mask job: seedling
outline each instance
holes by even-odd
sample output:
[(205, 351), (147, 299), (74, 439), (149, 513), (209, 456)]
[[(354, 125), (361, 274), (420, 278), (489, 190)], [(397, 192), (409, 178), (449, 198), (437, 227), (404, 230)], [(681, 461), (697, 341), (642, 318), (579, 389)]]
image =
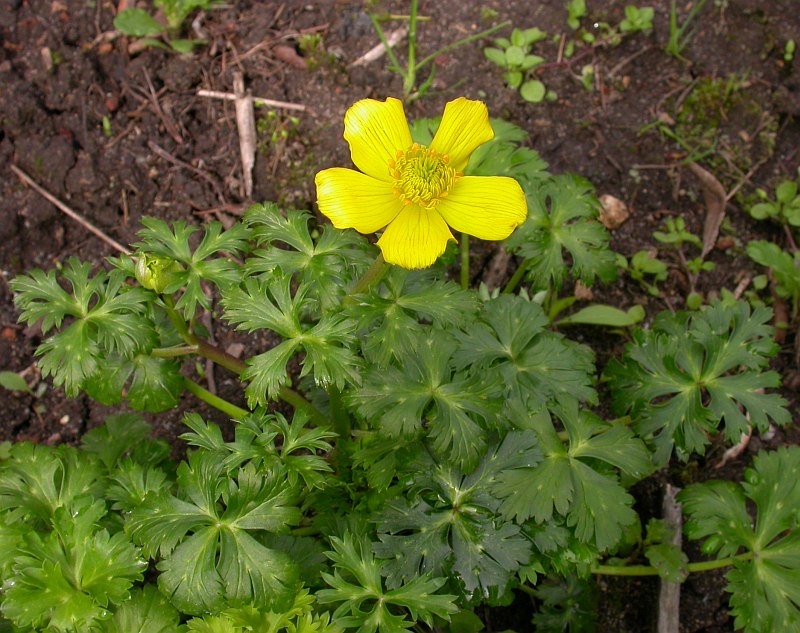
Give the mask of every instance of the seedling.
[[(659, 296), (661, 292), (656, 283), (666, 281), (668, 274), (668, 268), (666, 263), (658, 259), (654, 252), (646, 250), (640, 250), (634, 254), (628, 262), (624, 256), (618, 254), (618, 264), (622, 269), (627, 271), (631, 278), (641, 284), (651, 296)], [(647, 280), (652, 278), (652, 282)]]
[(619, 28), (622, 33), (632, 33), (640, 31), (651, 31), (653, 27), (654, 8), (650, 7), (638, 7), (631, 5), (625, 6), (625, 18), (619, 23)]
[(759, 220), (770, 219), (784, 225), (795, 227), (800, 227), (800, 193), (798, 193), (798, 180), (783, 180), (775, 190), (775, 200), (770, 199), (766, 191), (762, 189), (757, 189), (757, 195), (762, 201), (750, 207), (749, 212), (752, 217)]
[(679, 24), (677, 9), (676, 4), (676, 0), (671, 0), (669, 22), (669, 40), (664, 50), (669, 54), (679, 59), (684, 59), (682, 53), (691, 40), (694, 35), (694, 28), (689, 30), (694, 19), (706, 4), (707, 0), (697, 0), (691, 7), (683, 22)]
[[(370, 12), (369, 16), (391, 63), (390, 70), (400, 75), (403, 79), (403, 101), (413, 101), (423, 96), (430, 88), (433, 82), (435, 70), (434, 62), (440, 55), (492, 34), (509, 25), (508, 21), (501, 23), (479, 33), (458, 40), (437, 50), (419, 61), (417, 60), (418, 32), (418, 23), (423, 20), (418, 14), (418, 8), (419, 0), (410, 0), (410, 12), (407, 17), (408, 25), (408, 40), (407, 57), (405, 63), (401, 63), (393, 48), (389, 43), (378, 16)], [(418, 74), (430, 64), (429, 76), (418, 86)]]
[(494, 63), (504, 69), (503, 77), (509, 87), (519, 91), (520, 95), (528, 102), (540, 102), (547, 96), (547, 91), (543, 83), (536, 79), (527, 79), (536, 67), (544, 62), (544, 58), (531, 53), (531, 48), (534, 44), (547, 38), (547, 34), (537, 28), (531, 28), (523, 30), (515, 28), (512, 33), (510, 38), (498, 38), (494, 40), (495, 47), (488, 47), (484, 49), (485, 56)]
[(776, 244), (765, 241), (757, 240), (747, 244), (747, 253), (753, 261), (770, 269), (774, 282), (775, 291), (778, 296), (788, 299), (791, 305), (791, 320), (795, 321), (800, 313), (800, 251), (788, 252), (782, 249)]
[(793, 39), (789, 39), (785, 44), (784, 49), (783, 59), (787, 64), (793, 61), (796, 50), (796, 44)]
[(567, 21), (568, 26), (573, 30), (577, 30), (580, 26), (580, 20), (588, 14), (585, 0), (569, 0), (566, 6), (568, 14)]
[(178, 37), (185, 21), (194, 10), (207, 10), (215, 0), (155, 0), (154, 4), (157, 9), (161, 9), (166, 19), (166, 25), (161, 23), (145, 10), (137, 8), (126, 9), (118, 13), (114, 20), (114, 26), (125, 35), (140, 38), (143, 46), (171, 49), (180, 53), (187, 53), (192, 51), (194, 47), (206, 43), (202, 40), (182, 39)]
[(695, 290), (697, 280), (701, 272), (713, 270), (715, 266), (713, 262), (704, 261), (704, 257), (700, 256), (691, 258), (687, 257), (685, 247), (689, 245), (698, 249), (702, 249), (702, 242), (699, 237), (689, 231), (686, 227), (684, 218), (679, 216), (675, 218), (666, 218), (665, 223), (665, 231), (655, 231), (652, 236), (658, 241), (669, 246), (677, 255), (680, 264), (687, 275), (689, 282), (689, 290), (687, 294), (687, 308), (696, 309), (701, 301), (701, 297)]

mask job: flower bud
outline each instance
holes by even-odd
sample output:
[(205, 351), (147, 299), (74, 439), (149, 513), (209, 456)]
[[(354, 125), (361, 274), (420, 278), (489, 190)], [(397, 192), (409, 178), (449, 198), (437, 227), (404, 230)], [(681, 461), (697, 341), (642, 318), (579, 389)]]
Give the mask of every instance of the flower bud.
[(165, 256), (158, 256), (140, 253), (136, 265), (135, 275), (137, 280), (144, 288), (152, 290), (160, 294), (172, 283), (176, 281), (178, 273), (184, 270), (182, 266), (177, 262), (170, 258)]

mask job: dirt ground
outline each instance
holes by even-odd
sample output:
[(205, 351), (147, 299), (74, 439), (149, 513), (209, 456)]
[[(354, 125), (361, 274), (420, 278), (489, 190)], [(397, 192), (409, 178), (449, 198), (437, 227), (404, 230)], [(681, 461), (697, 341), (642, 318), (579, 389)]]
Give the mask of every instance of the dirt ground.
[[(201, 34), (209, 43), (184, 56), (158, 49), (135, 50), (137, 44), (112, 32), (117, 3), (104, 0), (0, 0), (0, 370), (24, 372), (30, 383), (37, 379), (33, 355), (40, 333), (19, 325), (8, 280), (33, 267), (49, 269), (74, 256), (98, 263), (115, 251), (22, 182), (10, 166), (16, 165), (49, 192), (123, 245), (136, 241), (140, 217), (232, 222), (253, 201), (275, 200), (287, 207), (314, 209), (313, 175), (318, 169), (350, 162), (341, 120), (347, 107), (359, 99), (402, 95), (402, 83), (382, 59), (358, 67), (350, 64), (378, 42), (366, 11), (405, 13), (407, 2), (266, 0), (225, 3), (193, 19), (187, 33)], [(667, 217), (682, 216), (691, 230), (700, 234), (706, 211), (700, 182), (683, 163), (691, 152), (663, 129), (699, 132), (715, 126), (717, 144), (699, 160), (728, 191), (739, 190), (727, 207), (728, 224), (710, 258), (718, 267), (701, 275), (698, 290), (707, 296), (757, 273), (742, 246), (755, 237), (783, 241), (778, 229), (749, 219), (744, 208), (757, 187), (770, 188), (800, 167), (800, 59), (784, 60), (784, 43), (800, 34), (798, 0), (711, 0), (693, 22), (697, 28), (679, 60), (664, 53), (669, 34), (669, 0), (639, 2), (655, 8), (654, 31), (627, 36), (620, 43), (582, 47), (570, 58), (563, 57), (563, 45), (573, 38), (563, 0), (420, 0), (419, 48), (422, 56), (507, 19), (519, 28), (537, 27), (551, 35), (534, 49), (546, 60), (538, 76), (558, 98), (532, 105), (504, 85), (500, 70), (483, 56), (485, 39), (439, 56), (431, 92), (406, 108), (411, 118), (439, 115), (446, 101), (462, 95), (487, 102), (491, 114), (523, 127), (552, 173), (574, 172), (592, 181), (599, 194), (611, 194), (630, 205), (632, 217), (613, 232), (613, 249), (628, 256), (656, 245), (652, 235)], [(68, 401), (60, 390), (44, 387), (33, 397), (0, 389), (0, 439), (75, 443), (86, 430), (101, 423), (110, 410), (83, 397)], [(252, 199), (245, 199), (233, 102), (198, 96), (198, 89), (230, 92), (238, 72), (252, 95), (302, 105), (305, 110), (258, 110), (259, 141)], [(601, 580), (601, 631), (643, 633), (654, 629), (658, 588), (656, 580)], [(681, 631), (689, 633), (733, 631), (720, 574), (692, 576), (682, 589)], [(681, 308), (688, 282), (676, 269), (664, 284), (663, 298), (650, 298), (628, 277), (595, 291), (595, 299), (624, 308), (642, 302), (650, 316), (671, 304)], [(602, 43), (605, 23), (617, 26), (624, 16), (625, 0), (587, 0), (589, 14), (581, 24)], [(788, 332), (774, 366), (784, 375), (784, 394), (797, 412), (798, 369), (794, 333)], [(187, 396), (178, 412), (150, 418), (158, 435), (173, 440), (181, 431), (181, 412), (189, 408), (218, 421), (220, 416)], [(694, 465), (708, 477), (738, 477), (747, 462), (747, 453), (726, 470), (710, 470), (720, 450)], [(476, 282), (486, 276), (497, 245), (477, 245), (471, 272)], [(657, 515), (660, 496), (657, 483), (634, 490), (642, 511)], [(622, 339), (598, 341), (597, 332), (577, 332), (577, 336), (600, 344), (599, 358), (617, 351)], [(727, 83), (730, 97), (700, 102), (700, 88)], [(797, 441), (796, 429), (777, 430), (769, 446)], [(237, 389), (233, 378), (219, 371), (216, 388), (227, 395)], [(589, 90), (579, 81), (583, 66), (596, 69)], [(492, 622), (509, 618), (521, 633), (529, 619), (500, 614)], [(222, 328), (214, 333), (223, 348), (236, 339)], [(691, 3), (678, 1), (680, 16), (686, 15)], [(751, 452), (764, 444), (754, 439)]]

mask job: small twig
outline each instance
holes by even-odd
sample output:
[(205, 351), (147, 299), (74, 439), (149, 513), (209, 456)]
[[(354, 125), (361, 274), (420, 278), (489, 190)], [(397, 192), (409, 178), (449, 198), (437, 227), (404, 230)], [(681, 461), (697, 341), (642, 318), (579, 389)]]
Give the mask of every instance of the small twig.
[[(350, 64), (351, 67), (362, 66), (378, 59), (387, 53), (387, 47), (382, 41), (360, 57)], [(395, 46), (401, 42), (404, 37), (408, 34), (408, 26), (401, 26), (401, 27), (389, 33), (386, 37), (386, 43), (390, 47)]]
[(225, 202), (225, 198), (216, 181), (205, 172), (197, 168), (192, 165), (173, 156), (150, 139), (148, 146), (152, 151), (162, 158), (180, 167), (190, 170), (207, 181), (213, 188), (221, 202)]
[[(659, 596), (659, 609), (657, 629), (658, 633), (679, 633), (679, 614), (681, 585), (677, 582), (670, 582), (662, 578)], [(680, 489), (667, 484), (662, 505), (664, 522), (668, 525), (672, 532), (671, 544), (681, 549), (683, 519), (681, 506), (676, 500), (676, 496)]]
[(146, 68), (143, 68), (143, 73), (148, 86), (150, 97), (155, 113), (162, 121), (166, 130), (176, 143), (181, 144), (184, 142), (175, 123), (170, 117), (166, 115), (158, 100), (158, 96), (156, 92)]
[(653, 47), (649, 45), (640, 49), (633, 54), (622, 60), (611, 69), (607, 74), (609, 79), (615, 77), (618, 72), (632, 61), (652, 48)]
[[(286, 109), (300, 111), (304, 111), (307, 109), (305, 105), (273, 100), (260, 97), (252, 97), (253, 104), (257, 106), (263, 106)], [(196, 94), (201, 97), (223, 99), (225, 100), (236, 101), (236, 95), (232, 93), (228, 93), (219, 91), (199, 89)]]
[(249, 199), (252, 195), (253, 189), (253, 168), (255, 164), (256, 148), (256, 129), (253, 102), (252, 98), (245, 92), (243, 75), (239, 72), (235, 72), (233, 81), (234, 91), (236, 96), (235, 109), (243, 173), (244, 189), (244, 197)]
[(130, 255), (131, 251), (112, 238), (107, 235), (101, 230), (40, 186), (22, 170), (12, 164), (10, 168), (20, 179), (36, 191), (60, 210), (66, 215), (121, 253)]

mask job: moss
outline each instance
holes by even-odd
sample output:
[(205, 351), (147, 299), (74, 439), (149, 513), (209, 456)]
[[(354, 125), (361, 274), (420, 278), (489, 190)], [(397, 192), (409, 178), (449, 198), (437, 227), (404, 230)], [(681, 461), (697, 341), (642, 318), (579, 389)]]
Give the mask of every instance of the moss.
[(755, 166), (770, 158), (774, 150), (778, 121), (773, 113), (762, 106), (763, 98), (756, 93), (756, 88), (744, 77), (733, 75), (726, 78), (701, 78), (681, 103), (676, 103), (675, 125), (674, 129), (675, 137), (687, 153), (686, 161), (703, 161), (727, 188), (731, 188), (738, 182)]

